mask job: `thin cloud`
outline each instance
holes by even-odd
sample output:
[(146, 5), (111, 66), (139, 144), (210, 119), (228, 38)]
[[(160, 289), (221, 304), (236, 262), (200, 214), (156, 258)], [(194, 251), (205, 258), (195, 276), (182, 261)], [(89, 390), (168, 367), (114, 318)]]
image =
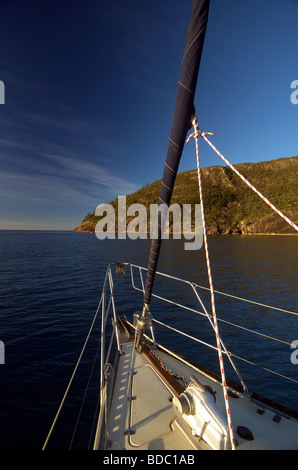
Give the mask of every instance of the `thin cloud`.
[(64, 162), (60, 159), (62, 171), (57, 168), (54, 170), (56, 174), (47, 174), (43, 173), (27, 174), (17, 171), (0, 171), (0, 192), (2, 201), (19, 201), (21, 205), (28, 202), (40, 205), (62, 202), (64, 204), (89, 204), (91, 208), (97, 205), (115, 198), (119, 194), (129, 194), (137, 189), (136, 185), (114, 176), (110, 174), (104, 169), (97, 168), (95, 165), (66, 161)]
[(88, 132), (91, 130), (95, 130), (95, 124), (79, 119), (67, 117), (60, 118), (46, 116), (41, 113), (35, 113), (26, 113), (26, 117), (29, 122), (31, 121), (33, 124), (58, 130), (69, 133), (83, 133)]
[(78, 180), (87, 182), (94, 187), (100, 187), (108, 190), (109, 194), (120, 192), (122, 194), (128, 194), (136, 190), (137, 186), (111, 173), (108, 169), (96, 164), (76, 158), (55, 154), (47, 154), (46, 157), (51, 160), (57, 165), (56, 172), (63, 171), (63, 177), (72, 180)]

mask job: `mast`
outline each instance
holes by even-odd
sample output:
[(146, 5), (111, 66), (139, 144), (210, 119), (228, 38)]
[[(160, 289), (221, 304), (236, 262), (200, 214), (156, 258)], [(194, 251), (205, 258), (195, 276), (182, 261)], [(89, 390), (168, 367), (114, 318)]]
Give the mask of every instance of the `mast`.
[[(166, 159), (160, 192), (158, 206), (165, 205), (169, 207), (180, 160), (182, 153), (187, 133), (191, 126), (191, 122), (195, 112), (194, 107), (194, 98), (206, 29), (208, 17), (210, 0), (193, 0), (189, 25), (187, 32), (184, 51), (178, 85)], [(137, 345), (138, 345), (150, 316), (149, 312), (149, 308), (162, 239), (162, 228), (164, 215), (159, 209), (156, 221), (155, 232), (155, 238), (152, 239), (149, 260), (145, 289), (143, 310), (142, 315), (138, 322), (138, 329), (139, 331)]]

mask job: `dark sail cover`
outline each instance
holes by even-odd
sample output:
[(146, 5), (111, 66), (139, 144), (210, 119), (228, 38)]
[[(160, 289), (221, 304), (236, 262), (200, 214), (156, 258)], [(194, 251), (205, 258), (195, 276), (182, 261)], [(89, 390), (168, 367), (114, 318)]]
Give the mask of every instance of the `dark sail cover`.
[[(209, 0), (193, 0), (191, 16), (187, 33), (185, 47), (178, 85), (168, 148), (159, 198), (159, 207), (162, 204), (169, 206), (181, 156), (188, 131), (191, 126), (191, 121), (194, 114), (194, 98), (198, 74), (207, 24), (209, 8)], [(145, 288), (144, 305), (146, 308), (150, 302), (162, 239), (161, 219), (162, 215), (159, 210), (156, 231), (158, 235), (152, 240), (149, 258), (149, 262)]]

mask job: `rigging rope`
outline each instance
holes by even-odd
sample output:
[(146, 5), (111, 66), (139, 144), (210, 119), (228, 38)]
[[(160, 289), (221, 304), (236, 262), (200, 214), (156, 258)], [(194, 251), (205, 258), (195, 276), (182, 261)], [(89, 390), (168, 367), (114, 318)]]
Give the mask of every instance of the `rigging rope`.
[(228, 397), (227, 389), (224, 366), (218, 327), (216, 311), (215, 306), (215, 301), (212, 277), (209, 256), (206, 228), (204, 212), (202, 189), (201, 176), (199, 157), (198, 141), (199, 131), (198, 124), (195, 117), (192, 122), (194, 129), (194, 133), (191, 134), (187, 140), (189, 143), (190, 138), (194, 136), (196, 148), (197, 168), (201, 211), (203, 230), (203, 236), (205, 248), (206, 261), (207, 267), (210, 290), (211, 301), (213, 321), (214, 328), (219, 359), (221, 377), (224, 397), (226, 411), (228, 423), (231, 446), (232, 450), (235, 450), (235, 443), (232, 423)]
[(208, 144), (223, 160), (249, 187), (260, 197), (281, 217), (297, 231), (298, 231), (298, 226), (295, 224), (286, 216), (280, 211), (262, 194), (229, 162), (219, 151), (209, 140), (206, 136), (206, 134), (209, 135), (215, 135), (214, 133), (204, 132), (203, 132), (198, 129), (197, 128), (198, 135), (200, 135)]
[(253, 191), (281, 217), (298, 232), (298, 227), (286, 216), (279, 210), (259, 191), (229, 162), (209, 140), (205, 135), (214, 135), (214, 133), (201, 131), (198, 126), (197, 120), (195, 117), (192, 122), (195, 131), (189, 136), (186, 142), (188, 143), (193, 136), (195, 140), (197, 164), (197, 169), (199, 189), (201, 209), (203, 230), (203, 234), (205, 249), (207, 268), (209, 281), (211, 301), (213, 319), (220, 365), (223, 390), (230, 435), (231, 444), (234, 451), (235, 447), (235, 443), (233, 434), (233, 430), (229, 405), (226, 384), (225, 374), (220, 341), (217, 320), (215, 305), (214, 293), (208, 247), (204, 211), (202, 191), (201, 173), (199, 160), (198, 137), (201, 136), (208, 144), (223, 160)]

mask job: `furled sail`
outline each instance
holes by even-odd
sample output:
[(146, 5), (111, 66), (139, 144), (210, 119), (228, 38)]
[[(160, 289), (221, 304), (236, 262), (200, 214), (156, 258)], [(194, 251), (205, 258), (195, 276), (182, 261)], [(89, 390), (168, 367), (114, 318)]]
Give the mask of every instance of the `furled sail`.
[[(193, 0), (190, 20), (187, 33), (184, 52), (178, 85), (168, 148), (159, 198), (159, 208), (163, 203), (169, 207), (177, 172), (187, 133), (191, 125), (191, 121), (194, 114), (194, 98), (207, 23), (209, 10), (209, 0)], [(143, 316), (145, 316), (150, 302), (162, 239), (162, 212), (158, 210), (158, 218), (156, 221), (157, 226), (155, 231), (156, 237), (152, 239), (145, 289)]]

